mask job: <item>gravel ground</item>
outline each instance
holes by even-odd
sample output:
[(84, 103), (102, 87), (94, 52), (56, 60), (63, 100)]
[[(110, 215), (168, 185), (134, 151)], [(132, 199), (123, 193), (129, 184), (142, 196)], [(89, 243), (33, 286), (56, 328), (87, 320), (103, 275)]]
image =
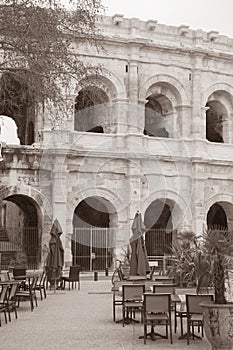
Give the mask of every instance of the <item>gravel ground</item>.
[[(81, 281), (81, 290), (76, 289), (69, 291), (67, 289), (63, 291), (58, 290), (55, 292), (49, 289), (47, 298), (42, 301), (38, 298), (38, 307), (31, 313), (29, 301), (21, 302), (17, 321), (12, 314), (12, 322), (5, 324), (3, 315), (1, 313), (2, 325), (0, 329), (0, 350), (11, 350), (22, 349), (26, 350), (43, 349), (50, 350), (67, 349), (90, 350), (88, 349), (103, 350), (138, 350), (143, 348), (148, 349), (157, 349), (164, 350), (169, 349), (210, 350), (210, 346), (205, 338), (201, 340), (196, 339), (191, 341), (188, 347), (186, 340), (178, 340), (179, 328), (177, 335), (174, 335), (173, 346), (167, 339), (157, 339), (153, 342), (149, 338), (146, 345), (143, 344), (143, 339), (139, 339), (139, 335), (143, 335), (143, 324), (132, 324), (122, 327), (121, 323), (114, 323), (112, 319), (112, 305), (111, 284), (109, 278), (100, 279), (96, 282), (85, 276)], [(117, 317), (121, 318), (121, 308), (118, 306)]]

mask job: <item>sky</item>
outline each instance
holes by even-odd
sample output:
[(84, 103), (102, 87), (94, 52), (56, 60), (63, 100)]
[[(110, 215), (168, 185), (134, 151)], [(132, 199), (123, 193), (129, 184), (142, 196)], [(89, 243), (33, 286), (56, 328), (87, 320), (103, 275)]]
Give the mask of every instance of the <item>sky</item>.
[(219, 32), (219, 34), (228, 36), (233, 38), (233, 0), (153, 0), (102, 0), (103, 5), (108, 8), (104, 11), (106, 15), (123, 14), (125, 18), (130, 18), (135, 17), (144, 20), (152, 19), (157, 20), (159, 24), (173, 25), (178, 26), (182, 24), (189, 25), (190, 29), (202, 29), (207, 32), (214, 30)]

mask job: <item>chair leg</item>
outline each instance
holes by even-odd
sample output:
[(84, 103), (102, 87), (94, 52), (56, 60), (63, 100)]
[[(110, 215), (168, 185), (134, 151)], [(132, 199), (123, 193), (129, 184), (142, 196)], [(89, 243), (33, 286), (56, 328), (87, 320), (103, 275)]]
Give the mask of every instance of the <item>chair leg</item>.
[(44, 285), (43, 289), (44, 293), (44, 298), (48, 297), (47, 296), (46, 293), (46, 289)]
[(169, 326), (170, 330), (170, 343), (173, 344), (172, 330), (171, 319), (170, 322)]
[(80, 290), (80, 280), (78, 280), (78, 290)]
[(146, 344), (147, 332), (147, 326), (148, 325), (144, 324), (144, 344)]

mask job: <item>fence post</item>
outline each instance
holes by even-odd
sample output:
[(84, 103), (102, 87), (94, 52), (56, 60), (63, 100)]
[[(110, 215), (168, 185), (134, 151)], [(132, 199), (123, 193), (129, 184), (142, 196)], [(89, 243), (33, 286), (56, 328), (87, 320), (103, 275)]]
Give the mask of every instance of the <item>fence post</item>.
[(98, 271), (94, 271), (94, 281), (98, 281)]

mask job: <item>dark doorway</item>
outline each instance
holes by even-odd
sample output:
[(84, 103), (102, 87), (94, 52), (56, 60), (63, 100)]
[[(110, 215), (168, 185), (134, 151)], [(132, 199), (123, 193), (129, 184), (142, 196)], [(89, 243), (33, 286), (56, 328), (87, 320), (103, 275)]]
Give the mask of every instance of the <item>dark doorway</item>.
[(217, 203), (213, 204), (215, 205), (212, 205), (208, 212), (207, 217), (207, 225), (208, 229), (219, 229), (226, 230), (228, 229), (227, 218), (226, 214), (222, 206)]
[(39, 234), (38, 223), (38, 216), (35, 202), (29, 197), (22, 195), (13, 195), (5, 198), (3, 201), (0, 208), (0, 215), (1, 219), (0, 226), (0, 241), (3, 242), (1, 246), (2, 262), (2, 269), (3, 265), (8, 268), (9, 265), (24, 265), (29, 269), (35, 269), (39, 267), (40, 259), (41, 238)]
[(109, 227), (110, 218), (108, 208), (105, 200), (101, 197), (89, 197), (80, 203), (75, 210), (73, 218), (73, 226), (74, 230), (73, 233), (72, 246), (73, 264), (81, 265), (83, 270), (103, 270), (106, 268), (111, 266), (112, 262), (112, 232)]

